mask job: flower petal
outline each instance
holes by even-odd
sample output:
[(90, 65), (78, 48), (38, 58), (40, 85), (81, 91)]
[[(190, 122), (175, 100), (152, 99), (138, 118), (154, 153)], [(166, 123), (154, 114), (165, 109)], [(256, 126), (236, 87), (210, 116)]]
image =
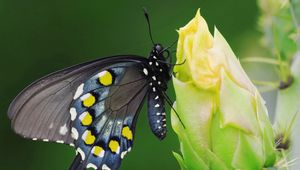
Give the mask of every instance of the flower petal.
[(254, 96), (246, 90), (242, 88), (233, 82), (229, 77), (225, 71), (221, 71), (221, 83), (219, 99), (219, 104), (221, 115), (221, 126), (223, 127), (227, 126), (231, 126), (244, 131), (246, 133), (250, 133), (253, 135), (258, 135), (259, 131), (258, 128), (259, 126), (256, 118), (256, 114)]

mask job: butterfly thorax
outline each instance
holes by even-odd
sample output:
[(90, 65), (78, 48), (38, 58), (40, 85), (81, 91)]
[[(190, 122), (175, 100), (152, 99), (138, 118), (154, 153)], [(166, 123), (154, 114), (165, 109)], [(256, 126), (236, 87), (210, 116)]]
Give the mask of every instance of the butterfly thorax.
[(165, 52), (169, 52), (168, 51), (164, 49), (162, 45), (158, 44), (155, 44), (152, 50), (148, 59), (149, 60), (148, 67), (150, 68), (150, 72), (149, 76), (153, 76), (151, 77), (152, 81), (151, 82), (153, 83), (161, 89), (161, 90), (166, 91), (167, 87), (167, 83), (171, 78), (170, 69), (171, 69), (169, 65), (167, 63), (166, 58), (164, 55)]

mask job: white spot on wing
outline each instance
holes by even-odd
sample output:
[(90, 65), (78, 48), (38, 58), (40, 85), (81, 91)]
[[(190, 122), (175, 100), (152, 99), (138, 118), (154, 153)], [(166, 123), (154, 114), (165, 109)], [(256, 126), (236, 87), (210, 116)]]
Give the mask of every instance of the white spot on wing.
[[(91, 96), (91, 94), (89, 93), (86, 94), (81, 97), (81, 100), (84, 100)], [(99, 74), (100, 74), (100, 73), (99, 72)]]
[[(99, 157), (102, 157), (100, 158), (104, 157), (105, 152), (106, 151), (102, 150), (99, 155)], [(92, 152), (93, 153), (95, 149), (95, 147), (93, 147)]]
[(83, 83), (79, 86), (78, 87), (73, 98), (74, 100), (78, 98), (78, 97), (82, 95), (83, 91), (84, 84)]
[(79, 117), (80, 120), (82, 121), (84, 118), (88, 113), (89, 112), (83, 112)]
[(158, 63), (158, 62), (155, 62), (156, 66), (160, 65)]
[(100, 158), (104, 157), (105, 151), (104, 150), (102, 151), (101, 152), (99, 156), (100, 157), (102, 157)]
[(71, 135), (73, 139), (77, 140), (79, 135), (77, 130), (76, 129), (72, 127), (71, 131)]
[(145, 75), (148, 75), (148, 71), (145, 67), (143, 70), (143, 71)]
[(155, 98), (156, 101), (159, 97), (158, 94)]
[(152, 88), (153, 92), (157, 91), (156, 90), (155, 87)]
[(85, 155), (83, 151), (79, 148), (78, 147), (76, 151), (81, 155), (82, 160), (85, 160)]
[(103, 164), (102, 169), (103, 170), (112, 170), (105, 164)]
[(123, 151), (121, 154), (121, 158), (122, 160), (127, 153), (127, 151)]
[(51, 123), (49, 127), (49, 129), (52, 129), (53, 127), (53, 123)]
[(76, 119), (77, 113), (76, 109), (73, 107), (71, 108), (70, 109), (71, 120), (74, 121)]
[(87, 166), (87, 168), (92, 168), (96, 170), (97, 168), (97, 166), (91, 163), (88, 163)]
[(65, 142), (62, 140), (58, 140), (55, 142), (63, 144)]
[(160, 106), (161, 105), (157, 104), (153, 107), (157, 107), (156, 108)]
[(49, 142), (49, 139), (43, 139), (44, 142)]
[(33, 141), (36, 141), (38, 139), (36, 138), (32, 138)]
[(151, 77), (153, 78), (151, 79), (156, 80), (156, 77), (154, 76)]
[(86, 140), (86, 138), (88, 134), (88, 130), (86, 130), (83, 134), (81, 138), (83, 139), (81, 140)]
[(107, 70), (103, 70), (105, 71), (100, 72), (98, 75), (99, 78), (103, 76), (107, 73)]
[(67, 125), (65, 123), (64, 125), (60, 127), (59, 134), (63, 135), (67, 135), (66, 134), (68, 131)]
[(116, 153), (119, 154), (120, 152), (120, 148), (119, 146)]
[(158, 116), (162, 113), (157, 112), (156, 115)]

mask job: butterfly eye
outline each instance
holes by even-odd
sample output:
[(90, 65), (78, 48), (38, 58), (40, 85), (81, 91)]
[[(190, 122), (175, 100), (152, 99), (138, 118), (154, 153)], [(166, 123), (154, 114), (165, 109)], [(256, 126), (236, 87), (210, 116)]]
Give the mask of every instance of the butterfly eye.
[(166, 59), (170, 58), (170, 52), (168, 50), (164, 50), (162, 54), (165, 60), (168, 60)]
[(163, 49), (163, 48), (161, 44), (155, 44), (155, 47), (154, 47), (157, 52), (159, 53), (164, 50)]

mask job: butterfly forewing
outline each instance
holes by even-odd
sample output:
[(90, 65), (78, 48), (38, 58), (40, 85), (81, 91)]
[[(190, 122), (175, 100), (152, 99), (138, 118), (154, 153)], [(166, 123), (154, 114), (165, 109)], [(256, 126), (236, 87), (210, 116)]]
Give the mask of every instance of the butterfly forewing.
[(81, 84), (97, 73), (102, 69), (106, 69), (110, 66), (117, 63), (131, 62), (134, 63), (144, 63), (146, 59), (136, 56), (129, 56), (125, 55), (123, 56), (110, 57), (89, 62), (74, 66), (54, 73), (42, 78), (39, 80), (33, 83), (23, 90), (14, 100), (11, 104), (8, 110), (8, 115), (12, 122), (12, 127), (15, 132), (26, 138), (30, 138), (37, 140), (52, 141), (71, 144), (74, 140), (71, 136), (71, 123), (70, 106), (73, 102), (76, 90)]

